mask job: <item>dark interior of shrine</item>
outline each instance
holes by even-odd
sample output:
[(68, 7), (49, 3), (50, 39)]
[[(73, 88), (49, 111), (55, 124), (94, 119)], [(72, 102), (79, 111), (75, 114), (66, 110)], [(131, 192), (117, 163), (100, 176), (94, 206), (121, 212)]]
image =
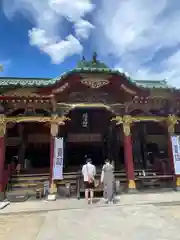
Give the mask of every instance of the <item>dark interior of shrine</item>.
[[(85, 162), (87, 157), (91, 158), (93, 163), (100, 169), (107, 157), (114, 162), (116, 170), (125, 170), (124, 159), (124, 149), (122, 124), (117, 126), (115, 122), (111, 121), (113, 113), (104, 108), (90, 107), (88, 108), (76, 108), (70, 111), (68, 116), (71, 120), (67, 121), (65, 125), (60, 127), (59, 137), (60, 136), (64, 138), (64, 164), (66, 172), (76, 171), (80, 170), (82, 166)], [(49, 169), (50, 165), (50, 130), (49, 125), (41, 123), (33, 123), (13, 124), (8, 124), (7, 132), (6, 151), (6, 163), (11, 162), (14, 156), (29, 160), (29, 168), (34, 169)], [(157, 164), (159, 169), (161, 166), (161, 172), (168, 172), (169, 165), (168, 160), (168, 142), (167, 127), (164, 123), (141, 121), (142, 122), (133, 123), (131, 128), (132, 132), (132, 142), (134, 165), (134, 169), (144, 169), (157, 168)], [(177, 133), (179, 130), (179, 124), (176, 128)], [(166, 170), (162, 169), (165, 165)]]
[[(93, 164), (100, 167), (103, 163), (104, 162), (103, 149), (102, 145), (96, 144), (83, 143), (81, 144), (67, 144), (69, 145), (66, 150), (65, 161), (66, 166), (68, 171), (72, 171), (75, 170), (75, 172), (78, 168), (81, 169), (82, 165), (86, 162), (86, 158), (91, 158)], [(67, 163), (66, 161), (67, 159)]]
[(50, 162), (50, 130), (48, 125), (42, 123), (32, 122), (30, 123), (8, 124), (6, 143), (6, 154), (5, 158), (7, 163), (13, 162), (16, 164), (20, 161), (26, 168), (31, 169), (47, 169), (49, 172)]
[(75, 171), (80, 170), (82, 166), (85, 162), (87, 157), (91, 158), (93, 163), (98, 167), (96, 168), (101, 168), (106, 158), (109, 158), (113, 160), (112, 155), (113, 149), (115, 146), (115, 140), (117, 143), (117, 139), (112, 140), (117, 135), (112, 133), (113, 125), (111, 120), (113, 116), (111, 112), (104, 108), (90, 108), (77, 108), (71, 111), (68, 116), (71, 120), (65, 125), (65, 130), (64, 134), (65, 138), (65, 154), (64, 159), (65, 167), (65, 171)]
[(43, 168), (41, 169), (49, 168), (50, 166), (50, 144), (48, 143), (42, 144), (28, 144), (27, 149), (26, 147), (25, 158), (29, 160), (30, 160), (31, 169), (32, 168)]
[(167, 174), (170, 170), (168, 151), (168, 135), (167, 126), (162, 122), (163, 123), (153, 122), (149, 122), (145, 121), (145, 122), (134, 123), (132, 127), (133, 156), (134, 160), (134, 168), (137, 169), (143, 169), (147, 170), (152, 168), (154, 172), (159, 172), (162, 174)]

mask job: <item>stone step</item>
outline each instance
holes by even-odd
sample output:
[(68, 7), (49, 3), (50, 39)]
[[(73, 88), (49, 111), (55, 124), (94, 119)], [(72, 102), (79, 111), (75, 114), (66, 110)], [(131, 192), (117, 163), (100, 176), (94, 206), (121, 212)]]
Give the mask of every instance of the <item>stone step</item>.
[(38, 177), (42, 176), (42, 177), (46, 176), (48, 177), (51, 175), (48, 173), (37, 173), (31, 174), (33, 173), (29, 174), (31, 173), (16, 173), (18, 174), (13, 174), (12, 177)]
[(11, 182), (22, 182), (29, 181), (27, 182), (34, 181), (45, 181), (49, 179), (49, 177), (44, 176), (46, 177), (41, 176), (43, 177), (13, 177), (11, 178)]

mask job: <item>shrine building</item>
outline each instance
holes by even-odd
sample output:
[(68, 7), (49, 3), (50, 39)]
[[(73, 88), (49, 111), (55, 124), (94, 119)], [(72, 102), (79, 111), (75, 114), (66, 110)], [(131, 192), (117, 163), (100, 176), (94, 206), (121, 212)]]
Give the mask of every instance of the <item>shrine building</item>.
[[(115, 175), (123, 183), (126, 191), (140, 189), (146, 185), (142, 180), (144, 176), (149, 177), (151, 185), (166, 186), (172, 187), (175, 179), (171, 139), (172, 134), (180, 134), (180, 127), (178, 123), (180, 119), (180, 90), (170, 87), (165, 80), (157, 81), (136, 80), (129, 77), (124, 73), (109, 68), (94, 57), (91, 61), (87, 61), (83, 58), (76, 68), (55, 78), (26, 78), (0, 77), (0, 195), (7, 191), (31, 191), (42, 181), (49, 180), (53, 191), (57, 191), (58, 184), (65, 184), (69, 181), (77, 189), (77, 176), (85, 160), (85, 156), (91, 157), (99, 172), (106, 158), (113, 161), (115, 168)], [(64, 180), (55, 183), (52, 181), (54, 142), (56, 136), (64, 138)], [(11, 178), (11, 188), (7, 187)], [(16, 162), (16, 169), (12, 168)], [(179, 178), (176, 183), (179, 187)]]

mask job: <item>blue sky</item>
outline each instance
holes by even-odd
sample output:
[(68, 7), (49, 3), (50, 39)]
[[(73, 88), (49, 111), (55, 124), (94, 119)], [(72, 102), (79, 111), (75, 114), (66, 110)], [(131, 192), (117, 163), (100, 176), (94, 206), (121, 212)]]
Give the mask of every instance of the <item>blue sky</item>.
[(90, 60), (93, 51), (98, 52), (98, 58), (112, 68), (125, 72), (133, 78), (145, 80), (160, 80), (167, 79), (169, 84), (180, 88), (180, 33), (179, 29), (180, 21), (180, 1), (176, 0), (98, 0), (95, 1), (85, 0), (1, 0), (0, 11), (0, 63), (4, 64), (4, 72), (0, 74), (1, 76), (38, 77), (55, 77), (75, 67), (77, 63), (83, 55)]

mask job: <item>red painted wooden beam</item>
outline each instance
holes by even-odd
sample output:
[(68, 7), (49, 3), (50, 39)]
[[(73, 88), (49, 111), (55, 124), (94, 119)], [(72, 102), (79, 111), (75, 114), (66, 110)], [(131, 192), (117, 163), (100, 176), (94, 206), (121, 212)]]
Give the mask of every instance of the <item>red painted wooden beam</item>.
[(42, 96), (36, 97), (38, 96), (32, 97), (28, 96), (30, 97), (20, 96), (4, 96), (0, 95), (0, 100), (33, 100), (31, 101), (36, 100), (51, 100), (52, 97), (50, 96)]

